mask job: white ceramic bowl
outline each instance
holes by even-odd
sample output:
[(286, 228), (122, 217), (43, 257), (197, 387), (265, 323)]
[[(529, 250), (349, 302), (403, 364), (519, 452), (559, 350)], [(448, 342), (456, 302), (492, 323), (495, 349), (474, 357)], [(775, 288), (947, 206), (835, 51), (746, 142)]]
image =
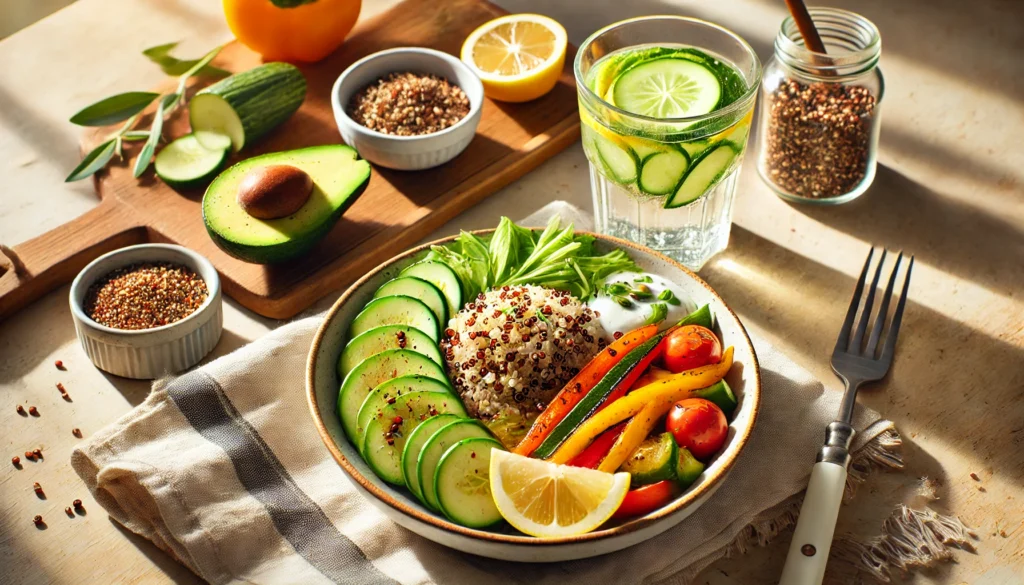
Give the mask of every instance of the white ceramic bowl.
[[(213, 265), (204, 257), (184, 247), (164, 244), (141, 244), (120, 249), (101, 256), (86, 266), (72, 282), (70, 294), (70, 305), (77, 335), (84, 351), (97, 367), (112, 374), (128, 378), (153, 379), (185, 370), (197, 363), (213, 349), (221, 336), (223, 319), (222, 296), (219, 277)], [(205, 281), (208, 291), (207, 299), (196, 311), (182, 320), (159, 327), (141, 330), (121, 330), (102, 325), (94, 321), (84, 312), (83, 303), (89, 287), (98, 279), (116, 269), (140, 262), (169, 262), (186, 266), (195, 272)]]
[[(438, 166), (453, 159), (467, 147), (474, 137), (481, 115), (484, 96), (482, 83), (471, 69), (454, 56), (436, 50), (424, 48), (396, 48), (374, 53), (350, 65), (337, 79), (332, 89), (331, 100), (335, 119), (345, 143), (356, 149), (361, 157), (377, 165), (398, 170), (419, 170)], [(345, 110), (353, 95), (361, 89), (389, 73), (406, 71), (433, 74), (444, 77), (461, 88), (466, 94), (470, 102), (469, 114), (453, 126), (435, 133), (419, 136), (396, 136), (383, 134), (362, 126), (349, 117)]]
[(711, 288), (691, 271), (665, 256), (631, 242), (594, 234), (597, 251), (603, 253), (617, 247), (625, 249), (642, 269), (664, 276), (679, 285), (698, 305), (709, 304), (716, 317), (718, 333), (726, 346), (735, 346), (734, 364), (726, 379), (737, 395), (739, 405), (731, 422), (726, 443), (695, 483), (672, 503), (646, 516), (605, 527), (590, 533), (568, 538), (536, 538), (523, 535), (506, 526), (491, 530), (470, 529), (455, 524), (427, 509), (408, 491), (389, 485), (374, 474), (346, 438), (336, 413), (339, 384), (336, 365), (347, 339), (346, 332), (352, 319), (371, 298), (376, 289), (406, 266), (422, 258), (432, 245), (450, 242), (449, 238), (413, 249), (382, 264), (350, 287), (331, 308), (313, 340), (307, 364), (307, 396), (316, 426), (331, 454), (347, 473), (359, 491), (396, 523), (431, 540), (458, 550), (493, 558), (527, 562), (552, 562), (590, 557), (622, 549), (644, 541), (674, 526), (691, 514), (719, 487), (749, 438), (758, 412), (761, 385), (757, 358), (747, 333), (735, 314)]

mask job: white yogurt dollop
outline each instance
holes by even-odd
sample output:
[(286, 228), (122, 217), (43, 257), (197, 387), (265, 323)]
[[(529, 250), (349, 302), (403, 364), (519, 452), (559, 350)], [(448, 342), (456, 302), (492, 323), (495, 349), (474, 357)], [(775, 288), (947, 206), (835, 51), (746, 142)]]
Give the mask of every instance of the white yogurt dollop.
[[(642, 326), (652, 313), (652, 305), (656, 303), (666, 303), (669, 315), (659, 324), (660, 329), (665, 329), (682, 319), (697, 309), (696, 304), (678, 285), (656, 274), (649, 273), (619, 272), (607, 277), (596, 295), (587, 302), (589, 307), (600, 314), (599, 321), (608, 335), (612, 336), (616, 333), (626, 333)], [(621, 282), (635, 288), (639, 284), (636, 279), (647, 279), (643, 277), (649, 277), (652, 282), (642, 283), (650, 288), (654, 298), (648, 301), (631, 300), (631, 307), (627, 308), (620, 305), (611, 297), (604, 292), (604, 285)], [(656, 298), (666, 289), (671, 291), (680, 304), (667, 303)]]

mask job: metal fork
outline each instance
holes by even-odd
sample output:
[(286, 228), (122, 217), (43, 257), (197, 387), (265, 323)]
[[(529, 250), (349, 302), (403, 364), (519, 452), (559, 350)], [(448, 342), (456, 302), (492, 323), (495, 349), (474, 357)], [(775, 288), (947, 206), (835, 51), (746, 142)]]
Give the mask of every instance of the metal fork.
[(855, 431), (851, 424), (858, 389), (862, 384), (882, 380), (890, 369), (906, 301), (914, 259), (910, 257), (906, 270), (901, 293), (883, 345), (878, 349), (885, 326), (889, 307), (903, 255), (899, 254), (885, 290), (876, 318), (865, 345), (865, 338), (879, 280), (886, 255), (883, 249), (865, 300), (862, 314), (854, 330), (854, 324), (875, 250), (872, 248), (865, 263), (831, 358), (832, 369), (845, 383), (845, 391), (838, 419), (827, 426), (825, 443), (817, 456), (779, 585), (818, 585), (822, 583), (844, 489), (850, 460), (849, 450)]

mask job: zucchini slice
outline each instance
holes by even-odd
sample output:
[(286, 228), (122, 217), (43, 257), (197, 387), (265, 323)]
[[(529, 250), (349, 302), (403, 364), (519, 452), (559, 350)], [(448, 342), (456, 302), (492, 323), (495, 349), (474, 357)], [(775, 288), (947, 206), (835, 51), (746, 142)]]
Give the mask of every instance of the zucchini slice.
[(683, 447), (679, 447), (677, 453), (677, 459), (675, 473), (675, 480), (681, 489), (686, 489), (695, 481), (704, 470), (705, 466), (691, 454), (687, 448)]
[(689, 158), (683, 151), (673, 149), (651, 155), (643, 161), (638, 181), (638, 185), (641, 190), (652, 195), (663, 195), (671, 192), (676, 188), (689, 166)]
[(429, 377), (447, 384), (447, 378), (441, 366), (419, 353), (404, 349), (395, 349), (382, 352), (366, 359), (353, 368), (343, 381), (339, 390), (338, 411), (344, 431), (353, 445), (359, 447), (364, 433), (358, 427), (358, 413), (368, 394), (377, 386), (389, 380), (406, 375), (420, 375)]
[(440, 511), (439, 504), (436, 493), (435, 476), (438, 464), (448, 448), (462, 440), (470, 438), (482, 438), (495, 439), (484, 425), (475, 419), (466, 418), (449, 424), (436, 431), (427, 441), (420, 453), (417, 462), (417, 473), (420, 487), (423, 493), (423, 501), (431, 510)]
[(193, 134), (204, 147), (211, 150), (223, 150), (232, 149), (236, 152), (268, 133), (292, 116), (299, 108), (305, 99), (307, 83), (299, 69), (287, 63), (271, 62), (230, 76), (200, 91), (189, 101), (189, 116)]
[(428, 306), (435, 315), (439, 324), (443, 327), (448, 321), (448, 312), (447, 299), (437, 286), (420, 278), (411, 276), (405, 276), (391, 280), (380, 287), (374, 294), (374, 299), (387, 296), (402, 295), (416, 298)]
[(350, 326), (349, 336), (353, 338), (366, 331), (384, 325), (409, 325), (417, 328), (437, 343), (440, 339), (440, 324), (435, 315), (427, 305), (420, 300), (407, 296), (388, 296), (375, 299), (368, 303), (364, 308), (353, 320)]
[(454, 393), (446, 383), (427, 376), (415, 375), (405, 375), (384, 382), (373, 388), (363, 401), (357, 416), (357, 431), (367, 429), (370, 422), (379, 416), (387, 406), (396, 402), (399, 397), (415, 392), (433, 392), (454, 395)]
[(157, 176), (170, 186), (177, 189), (186, 189), (198, 187), (210, 182), (223, 168), (229, 157), (229, 149), (210, 150), (204, 147), (193, 134), (188, 134), (169, 143), (155, 156), (154, 165)]
[(436, 342), (417, 328), (407, 325), (386, 325), (371, 329), (360, 334), (347, 343), (339, 360), (338, 369), (339, 379), (344, 380), (353, 368), (367, 358), (390, 349), (407, 349), (424, 355), (439, 365), (444, 365), (441, 354)]
[(719, 182), (731, 168), (738, 155), (731, 145), (726, 143), (720, 143), (708, 151), (692, 164), (690, 169), (673, 195), (669, 197), (665, 204), (665, 208), (676, 208), (690, 203), (700, 198)]
[(640, 486), (658, 482), (675, 477), (678, 457), (678, 448), (672, 433), (665, 432), (658, 436), (645, 439), (622, 465), (618, 471), (630, 472), (633, 486)]
[(458, 416), (451, 414), (439, 414), (424, 421), (408, 436), (402, 454), (401, 459), (403, 478), (407, 487), (420, 501), (425, 503), (423, 493), (419, 483), (419, 476), (417, 472), (418, 457), (426, 443), (436, 431), (449, 424), (462, 419)]
[(439, 462), (435, 473), (433, 490), (437, 497), (439, 506), (444, 515), (457, 524), (472, 528), (484, 528), (501, 522), (503, 518), (495, 505), (490, 488), (489, 470), (491, 453), (493, 449), (505, 450), (499, 441), (488, 438), (468, 438), (460, 441), (448, 448)]
[(451, 393), (425, 392), (413, 392), (400, 396), (394, 404), (390, 404), (368, 424), (362, 447), (362, 455), (367, 463), (379, 477), (394, 485), (404, 485), (401, 457), (406, 440), (419, 424), (432, 416), (444, 413), (465, 417), (467, 414), (460, 400)]
[[(462, 297), (462, 284), (455, 272), (444, 263), (435, 261), (424, 261), (409, 266), (400, 272), (400, 276), (408, 276), (420, 278), (436, 286), (446, 297), (448, 306), (448, 314), (452, 316), (461, 309), (464, 301)], [(442, 328), (447, 324), (447, 320), (441, 320)]]

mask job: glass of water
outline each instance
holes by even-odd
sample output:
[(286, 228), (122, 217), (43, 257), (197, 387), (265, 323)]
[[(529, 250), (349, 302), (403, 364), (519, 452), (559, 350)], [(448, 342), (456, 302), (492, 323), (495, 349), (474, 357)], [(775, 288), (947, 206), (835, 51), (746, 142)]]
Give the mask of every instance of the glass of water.
[(738, 172), (746, 147), (762, 67), (752, 48), (739, 36), (721, 27), (697, 19), (673, 16), (652, 16), (627, 20), (605, 27), (589, 37), (578, 51), (574, 66), (579, 101), (583, 147), (589, 161), (597, 231), (640, 243), (678, 260), (695, 270), (727, 245)]

